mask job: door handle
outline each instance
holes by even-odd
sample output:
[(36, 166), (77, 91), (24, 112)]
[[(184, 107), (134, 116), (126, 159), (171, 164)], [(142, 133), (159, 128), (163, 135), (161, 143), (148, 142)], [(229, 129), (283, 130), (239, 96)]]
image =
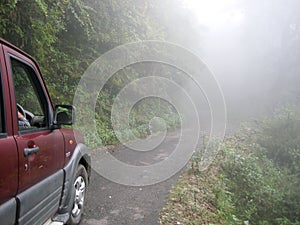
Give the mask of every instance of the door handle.
[(35, 153), (39, 151), (39, 147), (37, 146), (36, 146), (32, 148), (25, 148), (24, 151), (24, 156), (26, 157)]

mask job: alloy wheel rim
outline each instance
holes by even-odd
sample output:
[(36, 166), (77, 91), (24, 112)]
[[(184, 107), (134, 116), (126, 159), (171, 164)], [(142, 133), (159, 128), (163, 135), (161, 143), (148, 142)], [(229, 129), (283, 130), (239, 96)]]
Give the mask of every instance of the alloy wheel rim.
[(73, 217), (77, 217), (81, 212), (83, 208), (84, 203), (85, 191), (85, 181), (83, 177), (81, 176), (79, 176), (75, 181), (74, 183), (75, 193), (74, 205), (72, 211), (72, 215)]

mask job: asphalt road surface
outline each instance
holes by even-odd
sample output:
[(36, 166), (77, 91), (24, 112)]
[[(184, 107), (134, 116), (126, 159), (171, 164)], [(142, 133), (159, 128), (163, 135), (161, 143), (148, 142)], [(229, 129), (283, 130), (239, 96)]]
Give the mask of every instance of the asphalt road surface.
[[(93, 170), (86, 200), (87, 200), (83, 218), (81, 225), (154, 225), (159, 224), (159, 213), (165, 203), (165, 198), (174, 184), (175, 184), (180, 172), (178, 172), (173, 176), (168, 179), (156, 184), (145, 186), (127, 186), (113, 182), (103, 177)], [(165, 139), (159, 147), (153, 151), (141, 152), (132, 151), (124, 146), (123, 145), (115, 146), (109, 149), (110, 153), (120, 160), (127, 163), (135, 165), (146, 165), (155, 163), (163, 160), (171, 154), (178, 143), (178, 137), (182, 134), (173, 132), (172, 133), (168, 133)], [(97, 160), (97, 149), (92, 154), (93, 161)]]
[(155, 185), (143, 187), (133, 187), (125, 186), (109, 181), (95, 173), (93, 175), (87, 198), (87, 203), (81, 225), (154, 225), (159, 224), (159, 213), (164, 204), (165, 204), (164, 199), (171, 187), (176, 181), (177, 175), (166, 181)]

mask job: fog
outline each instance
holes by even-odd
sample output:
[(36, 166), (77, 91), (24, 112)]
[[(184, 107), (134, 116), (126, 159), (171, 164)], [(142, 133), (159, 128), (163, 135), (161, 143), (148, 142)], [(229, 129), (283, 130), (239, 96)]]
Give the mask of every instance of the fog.
[(299, 85), (300, 75), (300, 1), (295, 0), (283, 1), (278, 0), (250, 1), (207, 1), (200, 1), (186, 0), (186, 9), (194, 19), (191, 23), (194, 28), (193, 36), (197, 35), (198, 39), (194, 37), (194, 42), (188, 44), (180, 43), (197, 53), (199, 57), (205, 61), (209, 68), (213, 71), (223, 90), (226, 101), (229, 121), (238, 121), (271, 113), (274, 109), (290, 103), (299, 103), (300, 91)]

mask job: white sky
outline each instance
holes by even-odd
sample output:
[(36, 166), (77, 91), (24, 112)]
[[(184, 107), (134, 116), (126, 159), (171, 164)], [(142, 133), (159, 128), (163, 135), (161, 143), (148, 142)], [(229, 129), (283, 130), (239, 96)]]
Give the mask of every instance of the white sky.
[(199, 21), (199, 23), (209, 27), (210, 28), (218, 28), (230, 25), (234, 27), (239, 26), (243, 22), (244, 14), (243, 10), (236, 7), (237, 0), (184, 0), (186, 7), (190, 9), (197, 17)]

